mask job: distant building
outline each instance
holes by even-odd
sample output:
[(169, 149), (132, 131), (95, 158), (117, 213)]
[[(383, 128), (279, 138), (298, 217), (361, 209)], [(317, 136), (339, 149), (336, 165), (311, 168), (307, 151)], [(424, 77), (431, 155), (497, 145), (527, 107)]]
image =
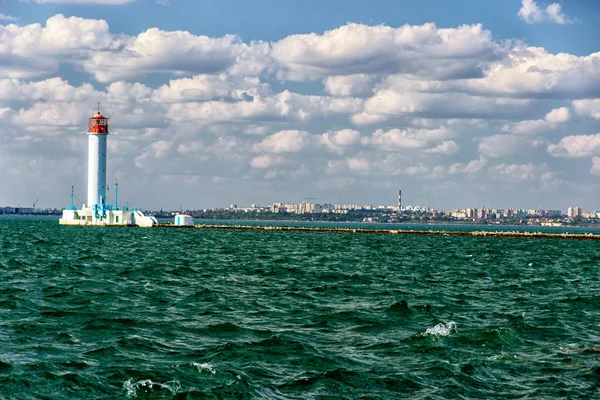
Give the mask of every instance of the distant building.
[(487, 218), (487, 209), (483, 208), (479, 208), (481, 209), (476, 209), (476, 218), (480, 219), (484, 219)]
[(581, 212), (581, 208), (577, 207), (569, 207), (567, 211), (567, 216), (570, 218), (575, 218), (581, 216), (582, 210)]

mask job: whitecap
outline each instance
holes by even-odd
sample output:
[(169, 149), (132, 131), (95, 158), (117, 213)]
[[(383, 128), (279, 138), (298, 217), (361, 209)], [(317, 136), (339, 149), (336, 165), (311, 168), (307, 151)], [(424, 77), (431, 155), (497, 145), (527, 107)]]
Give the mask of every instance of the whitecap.
[(457, 327), (455, 322), (452, 321), (445, 324), (444, 323), (440, 323), (433, 327), (429, 328), (426, 329), (425, 333), (426, 335), (449, 336), (451, 332), (455, 332), (457, 331)]
[(139, 390), (147, 392), (158, 389), (161, 390), (167, 390), (173, 395), (174, 395), (181, 391), (181, 386), (180, 382), (175, 380), (164, 383), (154, 382), (150, 379), (140, 380), (134, 383), (133, 377), (123, 383), (123, 387), (126, 391), (126, 396), (129, 398), (137, 398), (137, 394)]
[(208, 372), (212, 374), (216, 374), (216, 370), (212, 364), (208, 363), (201, 363), (193, 362), (192, 361), (191, 366), (195, 366), (199, 373), (200, 372)]

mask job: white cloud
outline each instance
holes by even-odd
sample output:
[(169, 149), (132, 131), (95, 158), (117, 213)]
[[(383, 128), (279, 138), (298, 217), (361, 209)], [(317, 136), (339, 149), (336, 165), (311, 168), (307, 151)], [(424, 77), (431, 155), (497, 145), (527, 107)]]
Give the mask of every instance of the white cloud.
[(459, 146), (454, 141), (450, 140), (451, 141), (445, 141), (433, 148), (426, 150), (425, 151), (425, 152), (430, 153), (434, 153), (446, 155), (453, 155), (457, 153), (459, 149)]
[[(164, 160), (169, 153), (173, 147), (173, 143), (169, 141), (165, 140), (159, 140), (152, 143), (148, 146), (143, 149), (137, 157), (135, 157), (135, 166), (144, 170), (148, 172), (157, 170), (157, 160), (163, 159)], [(164, 164), (161, 164), (163, 167), (164, 169)]]
[(262, 155), (255, 157), (251, 160), (250, 164), (253, 168), (262, 169), (273, 168), (271, 167), (283, 165), (287, 163), (287, 160), (281, 156), (277, 155), (269, 154), (265, 154), (267, 155)]
[(548, 172), (548, 166), (545, 164), (539, 165), (535, 165), (531, 163), (526, 164), (501, 164), (488, 167), (488, 175), (493, 181), (497, 181), (511, 183), (519, 183), (528, 181), (537, 180), (543, 175)]
[(422, 93), (398, 91), (394, 89), (384, 89), (378, 91), (374, 96), (365, 101), (362, 112), (352, 116), (351, 121), (357, 125), (363, 125), (376, 123), (388, 120), (394, 117), (409, 116), (423, 116), (429, 118), (478, 118), (491, 117), (498, 118), (515, 116), (524, 113), (526, 107), (531, 104), (529, 99), (514, 99), (474, 96), (463, 93)]
[(316, 140), (333, 152), (341, 155), (350, 147), (359, 144), (361, 140), (361, 135), (358, 131), (350, 129), (345, 129), (337, 131), (329, 131), (323, 134)]
[(533, 0), (522, 0), (522, 6), (517, 15), (528, 24), (544, 22), (548, 22), (560, 24), (566, 24), (572, 21), (562, 12), (561, 5), (558, 3), (553, 3), (548, 5), (545, 10), (539, 7), (537, 3)]
[(573, 107), (576, 113), (580, 115), (592, 118), (600, 121), (600, 99), (586, 99), (584, 100), (577, 100), (573, 101)]
[(521, 135), (536, 135), (543, 134), (556, 128), (556, 125), (551, 123), (544, 120), (527, 120), (503, 125), (500, 129), (501, 131), (508, 132)]
[(0, 26), (0, 58), (1, 62), (0, 76), (21, 78), (45, 75), (56, 71), (60, 62), (69, 62), (77, 65), (95, 76), (98, 81), (105, 82), (137, 78), (144, 74), (157, 73), (184, 74), (209, 74), (225, 72), (235, 75), (258, 75), (271, 63), (269, 44), (261, 42), (244, 43), (237, 35), (228, 35), (218, 38), (199, 36), (183, 31), (164, 31), (153, 27), (135, 37), (110, 34), (107, 21), (73, 17), (67, 18), (59, 14), (48, 19), (44, 28), (40, 24)]
[(338, 75), (407, 73), (422, 76), (441, 78), (479, 76), (481, 64), (499, 58), (505, 51), (504, 47), (494, 42), (490, 32), (483, 29), (481, 25), (464, 25), (457, 28), (445, 29), (438, 28), (432, 23), (417, 26), (406, 25), (396, 28), (381, 25), (373, 26), (358, 24), (348, 24), (326, 32), (322, 35), (313, 34), (291, 35), (281, 40), (273, 45), (273, 57), (281, 65), (280, 78), (297, 80), (314, 79)]
[(532, 141), (523, 137), (515, 135), (495, 135), (493, 136), (483, 137), (478, 139), (479, 143), (478, 149), (480, 154), (485, 157), (494, 158), (504, 157), (512, 155), (520, 151), (529, 150), (539, 144), (537, 141)]
[(373, 94), (373, 89), (371, 85), (371, 77), (364, 74), (353, 74), (355, 75), (339, 76), (331, 76), (325, 79), (323, 82), (325, 86), (325, 91), (330, 94), (336, 96), (347, 96), (366, 97)]
[(557, 129), (560, 124), (568, 122), (570, 119), (570, 113), (569, 109), (565, 107), (561, 107), (553, 110), (546, 114), (544, 120), (531, 120), (521, 121), (514, 123), (504, 124), (500, 129), (506, 132), (510, 132), (523, 135), (537, 135), (546, 133), (553, 130)]
[(462, 163), (456, 163), (451, 165), (448, 169), (448, 174), (473, 174), (478, 172), (482, 170), (487, 164), (487, 159), (484, 157), (479, 157), (481, 158), (469, 161), (466, 165)]
[(600, 155), (600, 133), (596, 134), (588, 135), (573, 135), (564, 137), (558, 144), (554, 145), (552, 144), (548, 146), (548, 151), (552, 156), (559, 157), (579, 157), (596, 156)]
[(480, 79), (471, 79), (456, 84), (457, 89), (488, 95), (499, 95), (523, 98), (555, 97), (572, 99), (577, 98), (596, 97), (600, 90), (600, 52), (593, 53), (587, 56), (578, 56), (566, 53), (550, 54), (543, 48), (518, 45), (511, 50), (505, 59), (497, 63), (490, 63), (484, 72), (484, 77)]
[(19, 20), (17, 18), (12, 16), (0, 13), (0, 21), (8, 21), (10, 22)]
[(151, 28), (135, 37), (126, 39), (126, 43), (122, 50), (117, 52), (96, 52), (81, 63), (85, 70), (95, 75), (96, 79), (102, 82), (107, 82), (115, 80), (136, 78), (143, 74), (155, 73), (196, 74), (210, 74), (228, 71), (234, 75), (256, 75), (261, 73), (269, 63), (268, 54), (270, 49), (268, 44), (260, 42), (254, 42), (249, 44), (243, 43), (239, 37), (234, 35), (227, 35), (220, 38), (212, 38), (205, 36), (197, 36), (185, 31), (164, 31), (157, 28)]
[(348, 168), (353, 171), (357, 171), (362, 172), (368, 171), (370, 168), (370, 162), (364, 158), (356, 157), (352, 158), (350, 158), (346, 160), (347, 162)]
[(542, 22), (545, 16), (543, 10), (539, 8), (534, 0), (522, 0), (522, 6), (517, 15), (522, 18), (526, 23)]
[(57, 77), (39, 81), (31, 82), (27, 82), (15, 79), (0, 79), (0, 104), (4, 103), (15, 102), (57, 101), (61, 102), (72, 101), (79, 102), (94, 99), (102, 100), (104, 96), (103, 92), (96, 91), (91, 84), (84, 84), (79, 87), (72, 86), (66, 81)]
[(596, 175), (600, 175), (600, 157), (592, 157), (592, 167), (590, 171), (591, 174)]
[(234, 102), (218, 101), (176, 103), (167, 105), (169, 117), (175, 121), (194, 121), (201, 124), (214, 123), (226, 123), (231, 124), (253, 122), (304, 122), (328, 116), (334, 114), (346, 114), (358, 111), (362, 104), (362, 100), (354, 98), (338, 98), (323, 96), (310, 96), (293, 93), (286, 91), (264, 98), (256, 96), (250, 101), (240, 101)]
[[(428, 130), (424, 129), (418, 130), (410, 128), (405, 130), (393, 129), (386, 131), (379, 129), (374, 132), (370, 137), (366, 137), (362, 139), (363, 143), (373, 145), (379, 148), (386, 150), (415, 149), (424, 149), (431, 146), (433, 142), (440, 142), (453, 136), (451, 131), (441, 129), (435, 130)], [(452, 145), (446, 144), (452, 148)]]
[(553, 3), (548, 5), (546, 9), (547, 16), (549, 21), (559, 24), (564, 24), (569, 23), (572, 21), (562, 12), (561, 5), (557, 3)]
[(53, 132), (50, 130), (45, 130), (45, 128), (53, 127), (86, 126), (89, 115), (79, 104), (70, 102), (68, 103), (54, 102), (56, 103), (36, 103), (30, 108), (26, 109), (24, 108), (19, 110), (12, 120), (13, 124), (22, 126), (31, 130), (35, 130), (39, 133), (48, 132)]
[(190, 78), (186, 78), (170, 80), (168, 85), (163, 85), (154, 91), (152, 95), (152, 100), (156, 102), (163, 102), (168, 103), (194, 101), (202, 101), (219, 99), (228, 100), (251, 100), (256, 96), (266, 96), (270, 94), (269, 85), (262, 83), (258, 77), (237, 77), (222, 73), (217, 75), (200, 74)]
[(547, 114), (546, 113), (545, 120), (551, 123), (564, 123), (569, 121), (570, 119), (570, 112), (568, 108), (566, 107), (562, 107), (560, 108), (554, 109)]
[(276, 153), (299, 152), (310, 142), (311, 136), (308, 132), (295, 130), (285, 130), (273, 134), (267, 137), (257, 144), (253, 145), (253, 151), (258, 152)]
[(111, 35), (106, 21), (85, 19), (77, 17), (66, 18), (61, 13), (47, 19), (45, 28), (38, 24), (32, 24), (21, 27), (16, 25), (0, 26), (0, 77), (27, 78), (45, 75), (56, 72), (61, 61), (75, 62), (91, 52), (114, 51), (120, 47), (122, 43), (119, 37)]

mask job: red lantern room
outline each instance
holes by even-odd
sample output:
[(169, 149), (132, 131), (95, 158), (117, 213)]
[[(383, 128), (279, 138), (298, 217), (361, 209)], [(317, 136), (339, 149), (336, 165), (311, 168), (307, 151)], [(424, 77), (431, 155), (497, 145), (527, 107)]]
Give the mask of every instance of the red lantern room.
[(89, 118), (88, 123), (88, 134), (101, 134), (108, 135), (109, 133), (108, 121), (109, 119), (108, 117), (104, 117), (100, 112), (100, 106), (98, 102), (98, 110), (97, 114)]

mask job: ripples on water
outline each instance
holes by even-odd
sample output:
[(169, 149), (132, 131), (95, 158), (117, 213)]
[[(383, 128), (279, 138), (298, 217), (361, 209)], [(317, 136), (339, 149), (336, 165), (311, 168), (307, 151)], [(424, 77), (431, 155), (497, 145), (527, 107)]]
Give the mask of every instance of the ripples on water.
[(351, 398), (600, 398), (600, 321), (599, 250), (597, 242), (463, 237), (435, 237), (284, 232), (60, 227), (55, 220), (5, 219), (0, 220), (0, 397), (25, 399), (172, 398), (243, 398), (286, 399)]

